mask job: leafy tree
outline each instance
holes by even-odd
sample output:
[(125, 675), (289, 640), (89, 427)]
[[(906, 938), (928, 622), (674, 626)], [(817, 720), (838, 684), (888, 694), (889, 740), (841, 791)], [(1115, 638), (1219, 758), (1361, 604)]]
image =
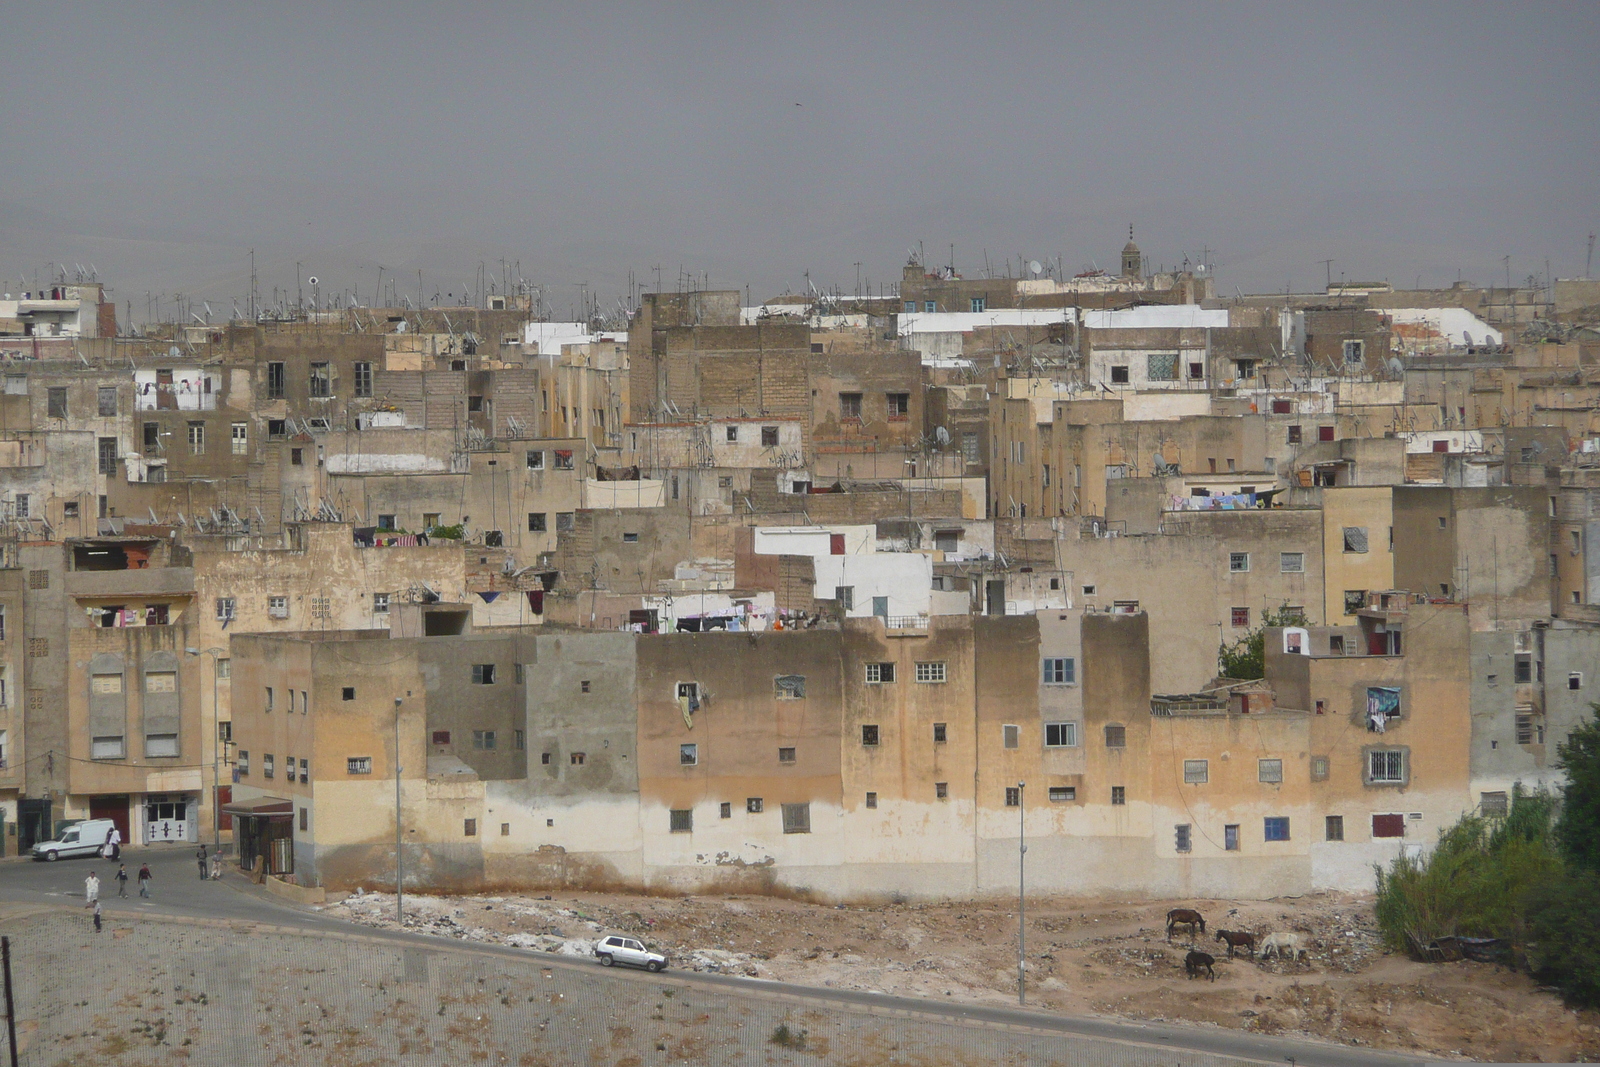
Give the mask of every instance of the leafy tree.
[(1218, 660), (1219, 674), (1223, 677), (1238, 680), (1256, 680), (1264, 677), (1265, 630), (1272, 627), (1304, 626), (1308, 623), (1303, 613), (1291, 610), (1284, 604), (1279, 609), (1264, 612), (1260, 625), (1232, 644), (1223, 643), (1219, 645)]
[[(1559, 745), (1556, 766), (1566, 772), (1567, 782), (1563, 789), (1562, 813), (1557, 826), (1557, 840), (1562, 853), (1573, 868), (1600, 876), (1600, 717), (1591, 717), (1571, 732), (1566, 740)], [(1600, 702), (1590, 708), (1600, 716)]]

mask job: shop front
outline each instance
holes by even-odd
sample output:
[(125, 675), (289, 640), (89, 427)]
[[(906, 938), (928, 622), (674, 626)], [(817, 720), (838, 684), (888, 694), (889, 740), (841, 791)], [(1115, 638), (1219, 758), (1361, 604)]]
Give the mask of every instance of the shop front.
[(294, 854), (293, 845), (293, 803), (287, 799), (267, 796), (227, 803), (221, 810), (234, 818), (235, 842), (241, 869), (255, 871), (259, 856), (264, 858), (266, 874), (284, 875), (293, 873)]

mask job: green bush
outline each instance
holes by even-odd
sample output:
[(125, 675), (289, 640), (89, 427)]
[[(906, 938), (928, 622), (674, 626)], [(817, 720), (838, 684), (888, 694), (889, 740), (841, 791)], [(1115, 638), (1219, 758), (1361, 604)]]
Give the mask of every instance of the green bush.
[(1286, 604), (1275, 611), (1266, 611), (1262, 617), (1261, 624), (1231, 645), (1224, 643), (1218, 646), (1218, 670), (1221, 677), (1237, 680), (1256, 680), (1264, 677), (1265, 630), (1270, 627), (1306, 626), (1308, 619), (1299, 611), (1290, 611)]
[(438, 526), (431, 528), (428, 532), (428, 536), (433, 539), (439, 539), (462, 540), (464, 531), (462, 523), (450, 526)]
[(1527, 941), (1529, 891), (1561, 876), (1562, 863), (1553, 845), (1554, 798), (1544, 792), (1529, 794), (1514, 787), (1507, 816), (1494, 818), (1469, 813), (1441, 834), (1438, 844), (1424, 860), (1398, 857), (1387, 870), (1377, 869), (1376, 919), (1386, 945), (1399, 952), (1443, 936), (1497, 937), (1520, 949)]
[(1502, 938), (1513, 946), (1513, 957), (1546, 982), (1559, 988), (1570, 1006), (1600, 1007), (1600, 828), (1600, 721), (1592, 718), (1576, 728), (1558, 748), (1557, 766), (1568, 774), (1559, 798), (1514, 787), (1507, 816), (1494, 818), (1469, 813), (1441, 834), (1436, 848), (1422, 861), (1401, 857), (1377, 873), (1376, 919), (1386, 945), (1407, 952), (1435, 938), (1452, 935)]

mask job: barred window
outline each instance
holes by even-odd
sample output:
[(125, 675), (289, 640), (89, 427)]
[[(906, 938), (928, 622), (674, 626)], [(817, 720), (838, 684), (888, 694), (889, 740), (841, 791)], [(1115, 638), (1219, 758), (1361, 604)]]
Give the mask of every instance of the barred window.
[(685, 833), (692, 832), (693, 826), (693, 809), (670, 809), (669, 814), (669, 831), (673, 833)]
[(810, 807), (809, 802), (803, 803), (786, 803), (782, 805), (783, 833), (810, 833)]
[(1203, 759), (1183, 761), (1183, 779), (1186, 784), (1206, 784), (1208, 780), (1208, 761)]
[(1283, 782), (1283, 759), (1258, 759), (1258, 781), (1262, 783), (1276, 784)]

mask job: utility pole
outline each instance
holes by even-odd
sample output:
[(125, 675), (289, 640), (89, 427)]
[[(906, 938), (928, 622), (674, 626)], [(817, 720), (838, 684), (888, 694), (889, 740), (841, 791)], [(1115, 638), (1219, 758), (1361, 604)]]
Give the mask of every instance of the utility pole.
[(213, 715), (213, 781), (212, 786), (214, 837), (213, 855), (221, 856), (220, 827), (220, 768), (221, 764), (220, 749), (220, 720), (218, 714), (218, 694), (219, 656), (227, 650), (218, 647), (203, 649), (185, 648), (186, 653), (191, 656), (210, 655), (213, 661), (212, 709)]
[(395, 806), (396, 826), (395, 830), (396, 850), (396, 891), (397, 921), (403, 928), (402, 836), (401, 799), (400, 728), (400, 711), (403, 700), (399, 697), (394, 697), (395, 711)]
[(1325, 266), (1325, 274), (1326, 282), (1325, 293), (1331, 289), (1331, 265), (1334, 261), (1332, 258), (1319, 261)]
[(1025, 781), (1019, 781), (1017, 786), (1019, 815), (1019, 929), (1018, 952), (1018, 995), (1019, 1005), (1025, 1005), (1025, 856), (1027, 849), (1025, 841)]
[(0, 961), (3, 965), (4, 995), (5, 999), (10, 1067), (18, 1067), (18, 1053), (16, 1037), (15, 1012), (12, 981), (10, 942), (9, 937), (0, 937)]

